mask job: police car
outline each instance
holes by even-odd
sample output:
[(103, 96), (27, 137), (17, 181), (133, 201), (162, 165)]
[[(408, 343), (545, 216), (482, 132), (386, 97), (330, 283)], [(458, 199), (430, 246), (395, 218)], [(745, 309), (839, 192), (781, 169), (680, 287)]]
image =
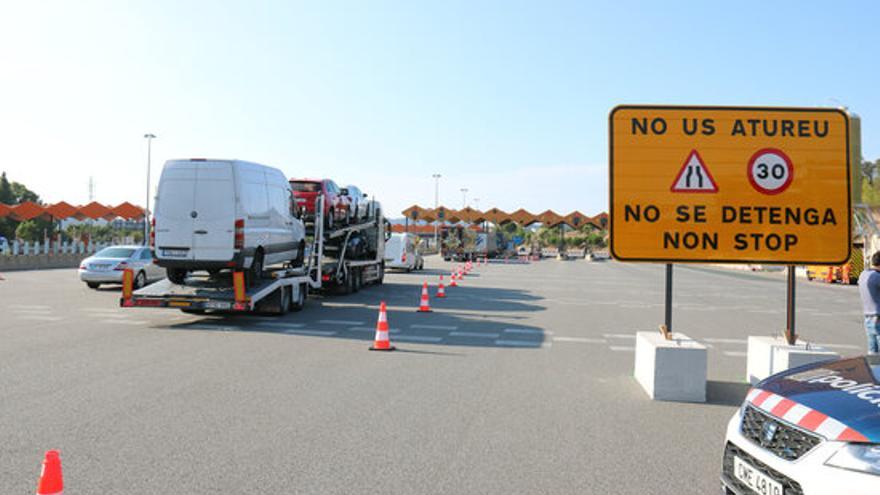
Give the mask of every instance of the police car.
[(728, 423), (721, 479), (723, 493), (741, 495), (875, 495), (880, 494), (880, 357), (876, 355), (815, 364), (793, 369), (767, 378), (751, 389), (740, 409)]

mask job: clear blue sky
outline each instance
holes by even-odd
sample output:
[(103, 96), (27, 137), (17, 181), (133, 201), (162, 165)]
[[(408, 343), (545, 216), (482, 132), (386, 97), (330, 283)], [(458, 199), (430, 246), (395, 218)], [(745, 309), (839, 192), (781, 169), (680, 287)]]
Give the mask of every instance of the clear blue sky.
[(143, 203), (146, 147), (142, 135), (148, 131), (159, 135), (153, 147), (154, 171), (168, 158), (209, 156), (247, 159), (274, 165), (290, 176), (328, 176), (375, 194), (393, 215), (412, 203), (433, 204), (433, 173), (442, 173), (441, 202), (460, 208), (462, 186), (485, 208), (597, 212), (607, 209), (607, 113), (619, 103), (846, 106), (863, 117), (863, 149), (866, 159), (880, 159), (880, 67), (878, 63), (880, 3), (871, 1), (687, 2), (416, 2), (246, 2), (194, 1), (107, 2), (58, 2), (5, 2), (0, 9), (0, 167), (50, 201), (86, 202), (88, 177), (95, 176), (98, 201)]

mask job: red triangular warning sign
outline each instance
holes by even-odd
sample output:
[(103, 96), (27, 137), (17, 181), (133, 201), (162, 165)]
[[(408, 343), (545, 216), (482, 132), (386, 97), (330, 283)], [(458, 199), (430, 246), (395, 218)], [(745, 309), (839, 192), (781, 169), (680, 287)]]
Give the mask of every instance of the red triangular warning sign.
[(693, 149), (688, 156), (671, 187), (671, 192), (698, 193), (714, 193), (718, 191), (717, 185), (704, 161), (695, 148)]

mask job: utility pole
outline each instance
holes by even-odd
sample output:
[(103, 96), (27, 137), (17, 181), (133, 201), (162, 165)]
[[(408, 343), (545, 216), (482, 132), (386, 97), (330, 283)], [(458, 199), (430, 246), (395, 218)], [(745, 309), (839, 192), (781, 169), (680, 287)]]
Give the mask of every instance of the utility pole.
[[(435, 182), (435, 191), (434, 204), (435, 216), (437, 210), (439, 206), (439, 180), (442, 176), (438, 173), (431, 175)], [(438, 237), (439, 239), (439, 219), (435, 218), (434, 233), (434, 247), (439, 250)]]
[(462, 192), (463, 196), (463, 204), (462, 208), (466, 208), (467, 206), (467, 202), (466, 197), (467, 199), (467, 192), (470, 190), (467, 188), (461, 188), (460, 191)]
[(143, 241), (145, 246), (149, 245), (150, 223), (150, 180), (151, 158), (151, 140), (157, 137), (151, 133), (147, 133), (143, 135), (148, 144), (147, 155), (146, 191), (146, 199), (144, 213), (144, 239)]

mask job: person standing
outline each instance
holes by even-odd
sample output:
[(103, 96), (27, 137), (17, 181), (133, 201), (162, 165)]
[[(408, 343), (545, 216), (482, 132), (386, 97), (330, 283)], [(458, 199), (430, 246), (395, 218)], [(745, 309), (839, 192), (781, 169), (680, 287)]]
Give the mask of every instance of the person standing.
[(863, 306), (864, 318), (864, 323), (867, 336), (868, 350), (868, 354), (880, 354), (880, 250), (871, 256), (871, 268), (863, 271), (859, 277), (858, 284), (860, 294)]

